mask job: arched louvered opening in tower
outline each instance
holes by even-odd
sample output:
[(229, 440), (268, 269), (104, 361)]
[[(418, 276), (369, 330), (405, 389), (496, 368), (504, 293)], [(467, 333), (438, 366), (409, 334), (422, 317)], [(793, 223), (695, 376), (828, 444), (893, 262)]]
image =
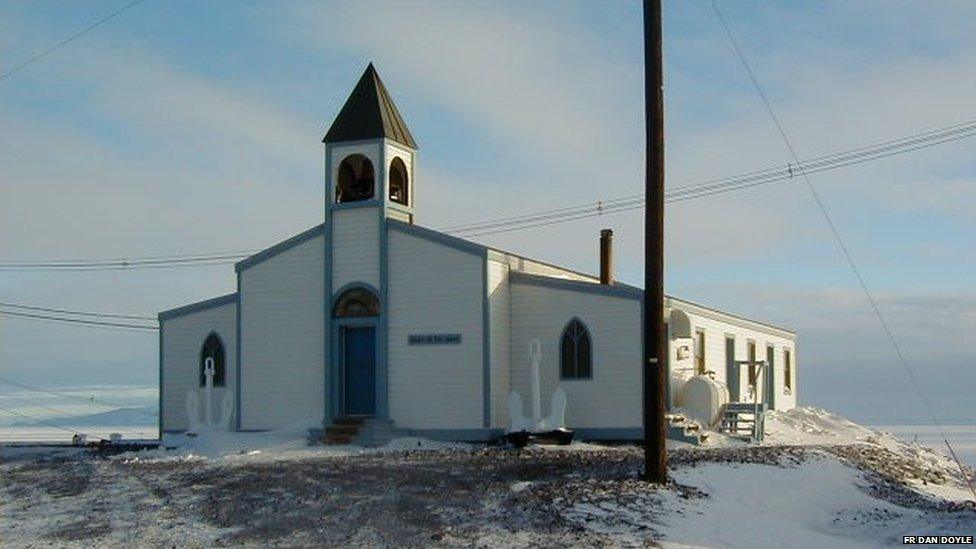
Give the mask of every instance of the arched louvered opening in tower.
[(336, 203), (340, 203), (367, 200), (373, 198), (375, 191), (375, 179), (373, 165), (368, 158), (360, 154), (354, 154), (343, 159), (339, 166), (336, 187)]
[(407, 206), (409, 205), (409, 182), (407, 169), (401, 158), (397, 157), (392, 160), (389, 170), (389, 197), (392, 202), (398, 203)]

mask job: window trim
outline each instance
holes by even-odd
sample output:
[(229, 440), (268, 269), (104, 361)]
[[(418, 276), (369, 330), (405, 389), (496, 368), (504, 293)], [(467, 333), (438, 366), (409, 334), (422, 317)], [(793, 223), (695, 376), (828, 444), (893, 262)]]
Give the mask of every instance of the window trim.
[[(560, 381), (589, 381), (593, 379), (593, 339), (590, 331), (587, 325), (578, 317), (572, 317), (565, 325), (560, 334), (559, 341), (559, 377)], [(577, 322), (582, 329), (581, 335), (586, 338), (589, 344), (589, 354), (588, 375), (584, 376), (578, 374), (579, 370), (579, 365), (578, 338), (574, 343), (574, 371), (576, 375), (570, 377), (565, 375), (564, 370), (562, 348), (564, 338), (568, 335), (568, 330)]]
[[(409, 208), (411, 195), (410, 188), (410, 178), (406, 164), (400, 156), (394, 156), (388, 168), (388, 177), (387, 199), (392, 203)], [(403, 182), (403, 189), (404, 197), (402, 202), (392, 196), (394, 167), (398, 164), (399, 162), (399, 169), (402, 168)]]
[[(331, 318), (336, 319), (365, 318), (377, 318), (381, 316), (381, 304), (378, 293), (370, 287), (356, 283), (342, 288), (337, 293), (333, 300), (331, 311)], [(368, 295), (367, 314), (356, 315), (340, 314), (340, 306), (345, 304), (344, 300), (348, 298), (352, 299), (356, 299), (356, 294)]]
[[(213, 388), (227, 387), (227, 355), (226, 346), (216, 330), (211, 330), (203, 340), (200, 348), (199, 355), (198, 373), (199, 381), (198, 387), (206, 387), (206, 382), (204, 372), (204, 352), (211, 338), (215, 339), (222, 355), (222, 364), (218, 364), (215, 357), (215, 370)], [(221, 382), (217, 384), (217, 372), (222, 370)]]
[[(376, 199), (377, 187), (377, 173), (372, 159), (367, 155), (361, 152), (354, 152), (345, 156), (338, 164), (333, 190), (333, 204), (337, 205), (364, 202)], [(343, 199), (342, 187), (343, 169), (347, 168), (352, 174), (354, 184), (359, 174), (357, 174), (350, 160), (356, 157), (361, 157), (363, 162), (367, 165), (372, 175), (370, 192), (368, 196), (352, 199), (351, 198)]]
[(746, 359), (748, 363), (747, 376), (747, 386), (752, 388), (758, 391), (758, 385), (759, 379), (758, 374), (758, 370), (755, 364), (757, 361), (757, 342), (753, 339), (747, 339), (746, 344)]
[(784, 389), (783, 394), (790, 395), (793, 393), (794, 379), (793, 350), (790, 348), (784, 346), (783, 351), (784, 377)]
[[(708, 370), (706, 357), (707, 355), (707, 336), (705, 328), (695, 328), (694, 333), (694, 357), (695, 375), (705, 375)], [(699, 347), (699, 341), (700, 343), (700, 350)]]

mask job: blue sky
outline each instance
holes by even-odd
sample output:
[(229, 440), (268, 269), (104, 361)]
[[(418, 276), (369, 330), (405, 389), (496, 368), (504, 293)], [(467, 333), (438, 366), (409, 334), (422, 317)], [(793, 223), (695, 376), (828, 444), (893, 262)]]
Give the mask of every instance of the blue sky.
[[(418, 222), (437, 227), (640, 193), (643, 167), (641, 18), (638, 2), (194, 2), (146, 0), (67, 47), (0, 82), (0, 256), (5, 260), (136, 256), (262, 248), (321, 221), (323, 198), (321, 137), (367, 63), (374, 61), (421, 147), (418, 172)], [(917, 398), (805, 187), (790, 182), (668, 206), (667, 287), (671, 294), (793, 328), (798, 332), (801, 400), (867, 420), (925, 419)], [(721, 6), (803, 159), (976, 118), (976, 42), (970, 27), (976, 8), (970, 2), (722, 2)], [(963, 141), (812, 177), (940, 416), (976, 421), (976, 294), (971, 283), (976, 273), (976, 159), (973, 141)], [(789, 156), (706, 1), (665, 2), (668, 186), (677, 186), (788, 162)], [(24, 382), (50, 386), (153, 386), (156, 379), (157, 341), (149, 334), (78, 328), (1, 318), (0, 373)], [(147, 314), (235, 289), (232, 267), (86, 273), (0, 273), (2, 300), (68, 308)], [(488, 243), (590, 272), (596, 269), (598, 230), (610, 226), (617, 234), (620, 279), (641, 282), (641, 217), (638, 211), (483, 238)], [(38, 2), (0, 5), (0, 49), (4, 68), (30, 57), (124, 4), (118, 1)]]

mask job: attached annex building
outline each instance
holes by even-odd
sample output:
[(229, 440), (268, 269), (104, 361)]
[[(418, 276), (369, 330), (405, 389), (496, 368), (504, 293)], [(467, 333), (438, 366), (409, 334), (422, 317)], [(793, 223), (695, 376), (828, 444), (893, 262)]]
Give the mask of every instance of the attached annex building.
[[(342, 417), (368, 417), (419, 436), (460, 440), (485, 440), (502, 435), (509, 422), (507, 401), (512, 390), (526, 398), (530, 393), (529, 342), (539, 340), (543, 351), (540, 373), (543, 415), (557, 386), (567, 395), (566, 420), (581, 438), (633, 440), (642, 436), (641, 290), (443, 234), (415, 224), (417, 145), (374, 68), (370, 64), (324, 138), (327, 205), (324, 222), (236, 264), (237, 292), (160, 313), (160, 432), (182, 432), (201, 422), (190, 415), (204, 409), (204, 363), (211, 358), (214, 366), (212, 399), (215, 420), (233, 429), (249, 431), (294, 427), (321, 428)], [(672, 405), (680, 405), (682, 387), (690, 377), (707, 377), (725, 388), (732, 402), (759, 398), (775, 409), (794, 407), (797, 395), (795, 333), (670, 297), (666, 301)], [(748, 357), (773, 364), (762, 377), (734, 362)]]

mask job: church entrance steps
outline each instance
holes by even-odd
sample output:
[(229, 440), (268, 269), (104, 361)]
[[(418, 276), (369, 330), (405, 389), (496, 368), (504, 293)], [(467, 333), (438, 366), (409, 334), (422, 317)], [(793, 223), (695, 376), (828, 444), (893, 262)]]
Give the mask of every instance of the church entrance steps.
[(336, 418), (318, 437), (314, 437), (317, 441), (329, 445), (346, 445), (353, 444), (368, 447), (381, 446), (396, 438), (407, 436), (409, 432), (394, 425), (393, 421), (368, 418)]

